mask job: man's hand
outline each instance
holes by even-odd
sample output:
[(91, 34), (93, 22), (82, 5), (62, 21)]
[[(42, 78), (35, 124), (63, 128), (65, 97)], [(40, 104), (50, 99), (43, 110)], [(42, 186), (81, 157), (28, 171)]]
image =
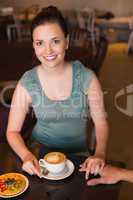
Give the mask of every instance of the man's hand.
[(95, 178), (88, 181), (87, 182), (88, 185), (92, 185), (105, 184), (114, 184), (120, 181), (121, 179), (121, 177), (122, 169), (117, 167), (114, 167), (110, 165), (106, 165), (100, 173), (99, 173), (101, 177), (99, 178)]
[(40, 177), (40, 167), (38, 161), (35, 156), (31, 153), (30, 153), (28, 154), (27, 154), (23, 161), (22, 169), (31, 175), (36, 175)]

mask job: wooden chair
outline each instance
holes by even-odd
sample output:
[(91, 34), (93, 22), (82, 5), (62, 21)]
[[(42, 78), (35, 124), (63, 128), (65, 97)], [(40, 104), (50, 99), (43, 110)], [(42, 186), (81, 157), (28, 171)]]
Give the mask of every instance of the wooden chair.
[(94, 10), (87, 7), (86, 8), (78, 10), (77, 11), (77, 18), (79, 26), (82, 29), (86, 29), (87, 31), (88, 36), (90, 39), (92, 46), (93, 53), (97, 52), (96, 51), (96, 40), (98, 40), (99, 36), (98, 38), (99, 33), (98, 35), (98, 29), (96, 29), (95, 24), (95, 14)]
[(79, 27), (74, 27), (72, 28), (71, 28), (69, 32), (71, 33), (69, 33), (70, 37), (70, 48), (74, 46), (77, 47), (84, 48), (88, 49), (86, 48), (90, 48), (91, 44), (91, 40), (88, 38), (88, 34), (87, 30)]
[(30, 30), (30, 25), (28, 24), (23, 24), (19, 22), (15, 22), (17, 23), (7, 25), (7, 37), (9, 42), (15, 40), (20, 41), (29, 40), (31, 39)]

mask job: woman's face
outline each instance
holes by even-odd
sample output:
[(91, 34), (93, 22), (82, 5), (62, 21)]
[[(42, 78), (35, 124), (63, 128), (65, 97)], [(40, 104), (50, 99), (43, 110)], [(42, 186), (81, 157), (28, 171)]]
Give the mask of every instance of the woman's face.
[(62, 64), (63, 64), (64, 61), (65, 51), (68, 47), (68, 38), (65, 38), (64, 33), (58, 24), (59, 23), (50, 22), (52, 23), (47, 23), (43, 25), (40, 25), (34, 29), (33, 34), (33, 46), (37, 57), (42, 64), (42, 65), (53, 68), (56, 67), (57, 67)]

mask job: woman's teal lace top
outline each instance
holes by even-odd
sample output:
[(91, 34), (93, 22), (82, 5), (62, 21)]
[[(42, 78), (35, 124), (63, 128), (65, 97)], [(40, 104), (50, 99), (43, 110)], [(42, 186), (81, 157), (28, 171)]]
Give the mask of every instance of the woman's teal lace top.
[[(82, 151), (86, 151), (87, 147), (86, 137), (87, 135), (87, 123), (89, 116), (89, 103), (87, 97), (87, 91), (88, 89), (94, 74), (91, 70), (86, 68), (78, 61), (72, 61), (73, 78), (73, 82), (71, 94), (67, 99), (59, 101), (54, 100), (50, 100), (45, 94), (45, 93), (42, 89), (38, 76), (37, 71), (37, 66), (25, 73), (20, 80), (20, 82), (22, 85), (28, 92), (32, 99), (32, 106), (34, 110), (37, 120), (37, 122), (33, 130), (32, 134), (33, 138), (51, 148), (63, 149), (68, 150)], [(53, 89), (54, 91), (54, 84)]]

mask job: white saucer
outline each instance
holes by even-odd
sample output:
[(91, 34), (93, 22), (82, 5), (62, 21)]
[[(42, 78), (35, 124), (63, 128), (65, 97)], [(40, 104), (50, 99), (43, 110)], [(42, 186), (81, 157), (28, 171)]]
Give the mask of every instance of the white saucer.
[(66, 162), (66, 166), (64, 170), (61, 172), (57, 174), (52, 173), (50, 172), (47, 174), (46, 175), (42, 174), (41, 177), (42, 178), (44, 178), (50, 180), (59, 180), (69, 177), (73, 172), (75, 167), (74, 166), (73, 162), (71, 160), (67, 160)]

